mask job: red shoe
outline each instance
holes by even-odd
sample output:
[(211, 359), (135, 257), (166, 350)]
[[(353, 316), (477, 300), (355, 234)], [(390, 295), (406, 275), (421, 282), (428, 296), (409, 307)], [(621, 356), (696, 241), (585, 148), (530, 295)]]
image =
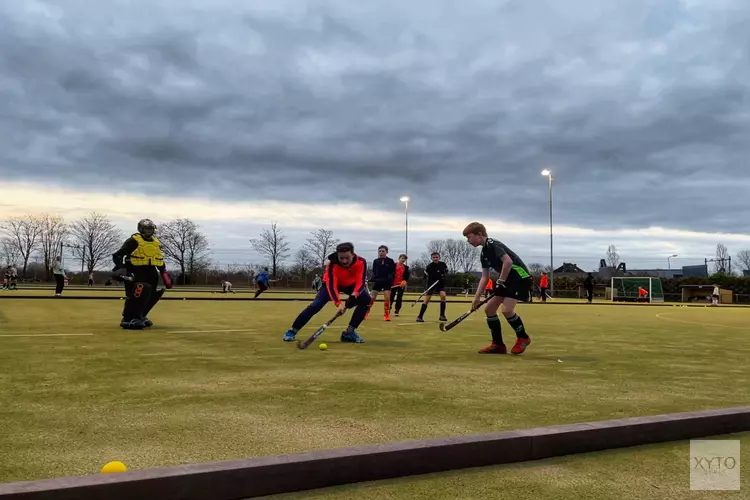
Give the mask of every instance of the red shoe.
[(478, 351), (479, 353), (488, 354), (507, 354), (507, 347), (503, 344), (498, 345), (493, 342), (492, 344), (483, 348)]
[(512, 347), (511, 353), (517, 355), (524, 353), (527, 347), (531, 343), (531, 339), (527, 338), (527, 339), (518, 338), (513, 348)]
[(391, 321), (390, 315), (389, 314), (385, 314), (384, 316), (384, 320), (387, 321)]

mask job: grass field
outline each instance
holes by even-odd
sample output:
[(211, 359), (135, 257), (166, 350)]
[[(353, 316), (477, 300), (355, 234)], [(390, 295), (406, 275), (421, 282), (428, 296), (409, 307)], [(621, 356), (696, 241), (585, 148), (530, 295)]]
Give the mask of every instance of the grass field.
[[(524, 356), (483, 356), (475, 353), (489, 338), (480, 313), (447, 334), (437, 330), (437, 304), (431, 306), (424, 325), (414, 323), (415, 308), (390, 323), (382, 322), (380, 303), (359, 331), (368, 344), (341, 345), (335, 328), (321, 337), (331, 348), (300, 351), (280, 339), (305, 302), (245, 301), (165, 301), (150, 315), (156, 326), (147, 332), (125, 332), (118, 328), (121, 301), (0, 299), (0, 409), (0, 482), (93, 473), (108, 460), (122, 460), (134, 469), (373, 443), (475, 433), (613, 418), (745, 405), (750, 398), (748, 309), (532, 304), (518, 308), (534, 341)], [(487, 498), (472, 484), (482, 475), (491, 484), (523, 485), (521, 473), (538, 466), (573, 472), (588, 466), (587, 481), (595, 477), (594, 462), (606, 477), (628, 460), (629, 453), (653, 455), (655, 464), (663, 464), (662, 480), (687, 484), (687, 467), (674, 473), (662, 459), (685, 446), (672, 444), (641, 451), (631, 450), (547, 461), (547, 465), (524, 465), (398, 481), (319, 493), (325, 498), (343, 498), (356, 492), (357, 498), (416, 498), (434, 488), (424, 485), (436, 481), (432, 498)], [(571, 478), (537, 471), (531, 474), (539, 487)], [(440, 488), (459, 484), (476, 488), (469, 495), (439, 495)], [(303, 338), (332, 313), (332, 306), (299, 335)], [(450, 304), (449, 318), (464, 312), (467, 304)], [(503, 324), (507, 344), (511, 344), (509, 327)], [(623, 475), (640, 473), (633, 467), (627, 467)]]

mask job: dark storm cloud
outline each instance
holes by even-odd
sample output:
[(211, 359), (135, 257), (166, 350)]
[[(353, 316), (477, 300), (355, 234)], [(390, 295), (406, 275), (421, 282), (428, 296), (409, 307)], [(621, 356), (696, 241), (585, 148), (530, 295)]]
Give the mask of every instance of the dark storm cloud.
[[(548, 165), (555, 170), (558, 223), (609, 228), (657, 225), (699, 230), (742, 231), (737, 222), (750, 216), (743, 196), (750, 184), (748, 163), (750, 128), (750, 4), (743, 0), (717, 2), (636, 0), (614, 4), (591, 0), (565, 2), (542, 1), (388, 2), (366, 5), (341, 0), (311, 3), (277, 2), (261, 8), (244, 2), (26, 2), (24, 8), (2, 9), (0, 72), (0, 173), (6, 178), (102, 187), (127, 189), (127, 176), (160, 184), (162, 193), (214, 195), (229, 199), (284, 199), (316, 202), (355, 201), (396, 210), (400, 193), (412, 194), (415, 210), (476, 218), (487, 211), (498, 210), (497, 216), (534, 223), (546, 223), (546, 186), (539, 170)], [(731, 212), (733, 217), (717, 217), (716, 212)]]

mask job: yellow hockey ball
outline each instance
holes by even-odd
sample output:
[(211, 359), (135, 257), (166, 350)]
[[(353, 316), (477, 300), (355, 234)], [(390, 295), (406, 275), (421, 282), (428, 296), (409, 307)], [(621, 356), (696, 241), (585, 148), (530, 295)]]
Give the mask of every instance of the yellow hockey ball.
[(118, 461), (113, 461), (104, 465), (101, 469), (101, 473), (105, 474), (114, 473), (127, 472), (127, 467), (122, 462)]
[(319, 346), (320, 350), (327, 350), (328, 348), (327, 344), (323, 343), (322, 342)]

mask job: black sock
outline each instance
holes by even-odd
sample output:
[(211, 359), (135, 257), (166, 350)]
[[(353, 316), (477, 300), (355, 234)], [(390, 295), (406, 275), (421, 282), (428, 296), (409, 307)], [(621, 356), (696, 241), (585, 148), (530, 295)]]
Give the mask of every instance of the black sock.
[(487, 316), (487, 324), (491, 332), (492, 338), (493, 343), (497, 345), (502, 345), (503, 343), (502, 335), (501, 330), (501, 325), (498, 315), (492, 316)]
[(420, 312), (418, 317), (421, 318), (422, 318), (427, 309), (427, 304), (425, 303), (423, 303), (421, 307)]
[(526, 332), (522, 321), (520, 317), (516, 314), (511, 318), (507, 318), (509, 325), (515, 330), (517, 338), (524, 339), (528, 339), (529, 337)]
[(445, 301), (441, 301), (440, 306), (440, 315), (441, 317), (445, 317), (446, 306), (446, 302)]
[(254, 296), (254, 298), (257, 298), (262, 292), (262, 290), (257, 290)]

